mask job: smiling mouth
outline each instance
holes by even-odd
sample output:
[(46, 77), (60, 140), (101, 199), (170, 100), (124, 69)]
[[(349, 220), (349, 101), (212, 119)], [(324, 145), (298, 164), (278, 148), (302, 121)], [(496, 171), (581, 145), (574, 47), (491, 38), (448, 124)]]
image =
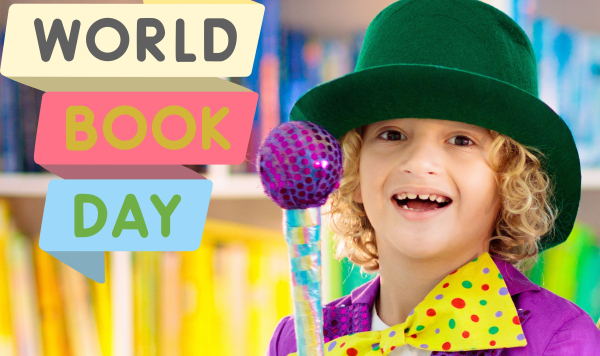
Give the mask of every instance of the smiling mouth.
[(404, 209), (414, 211), (421, 211), (419, 212), (434, 210), (442, 208), (447, 206), (452, 203), (451, 199), (446, 197), (434, 195), (421, 195), (417, 196), (413, 194), (402, 193), (394, 196), (393, 198), (398, 206)]

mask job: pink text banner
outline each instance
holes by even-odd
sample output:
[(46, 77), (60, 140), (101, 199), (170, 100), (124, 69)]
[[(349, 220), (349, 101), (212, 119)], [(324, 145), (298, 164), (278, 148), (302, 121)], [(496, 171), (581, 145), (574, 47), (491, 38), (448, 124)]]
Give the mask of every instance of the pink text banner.
[(43, 95), (34, 155), (35, 161), (42, 166), (53, 165), (143, 165), (186, 164), (240, 164), (244, 161), (258, 99), (258, 94), (253, 92), (50, 92)]

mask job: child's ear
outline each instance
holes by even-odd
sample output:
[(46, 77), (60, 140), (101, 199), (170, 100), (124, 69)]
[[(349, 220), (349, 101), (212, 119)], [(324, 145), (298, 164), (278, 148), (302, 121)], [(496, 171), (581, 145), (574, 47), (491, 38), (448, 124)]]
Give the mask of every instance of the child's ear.
[(363, 203), (361, 190), (360, 185), (359, 185), (354, 192), (353, 198), (353, 202), (354, 201), (358, 203)]

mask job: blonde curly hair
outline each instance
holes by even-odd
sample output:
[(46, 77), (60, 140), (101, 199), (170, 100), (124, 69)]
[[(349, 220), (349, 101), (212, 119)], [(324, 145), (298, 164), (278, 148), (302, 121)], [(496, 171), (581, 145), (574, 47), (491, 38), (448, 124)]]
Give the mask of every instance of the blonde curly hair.
[[(496, 173), (495, 177), (502, 202), (490, 243), (490, 254), (507, 261), (521, 270), (526, 270), (532, 266), (538, 254), (538, 243), (541, 237), (552, 230), (558, 211), (551, 202), (553, 190), (549, 177), (542, 169), (543, 154), (537, 149), (524, 146), (507, 136), (488, 130), (493, 139), (488, 158), (491, 167)], [(366, 125), (350, 131), (340, 138), (339, 142), (344, 156), (344, 173), (338, 189), (330, 195), (330, 226), (334, 233), (334, 241), (337, 246), (335, 257), (339, 259), (346, 257), (355, 264), (361, 266), (362, 272), (373, 272), (378, 270), (379, 265), (375, 232), (366, 214), (363, 204), (354, 201), (355, 192), (359, 187), (359, 161)]]

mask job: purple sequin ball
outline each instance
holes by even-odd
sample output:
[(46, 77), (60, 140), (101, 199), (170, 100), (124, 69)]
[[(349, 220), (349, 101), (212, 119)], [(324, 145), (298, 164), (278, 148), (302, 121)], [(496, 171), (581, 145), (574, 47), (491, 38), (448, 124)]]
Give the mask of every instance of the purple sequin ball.
[(277, 204), (284, 209), (303, 209), (321, 206), (325, 203), (329, 194), (338, 187), (343, 171), (341, 150), (336, 139), (328, 132), (318, 125), (305, 121), (294, 121), (281, 124), (270, 132), (263, 142), (259, 151), (260, 171), (261, 180), (266, 194)]

